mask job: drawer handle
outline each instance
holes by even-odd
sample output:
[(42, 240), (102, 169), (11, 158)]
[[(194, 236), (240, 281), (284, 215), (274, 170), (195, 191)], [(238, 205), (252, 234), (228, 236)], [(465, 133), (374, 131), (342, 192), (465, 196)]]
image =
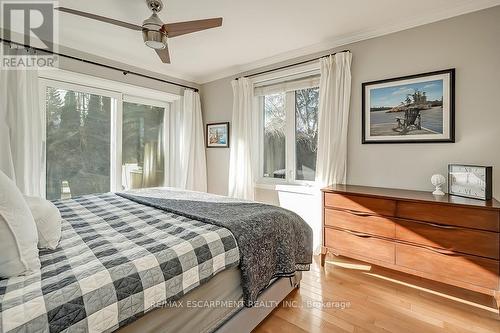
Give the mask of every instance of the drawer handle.
[(349, 209), (345, 211), (347, 212), (354, 215), (359, 216), (367, 217), (368, 216), (372, 216), (372, 214), (364, 212), (362, 212), (351, 210), (350, 211)]
[(426, 224), (433, 227), (445, 229), (460, 229), (459, 227), (446, 225), (442, 225), (433, 223), (425, 222), (417, 222), (419, 223)]
[(422, 246), (422, 247), (431, 251), (434, 252), (445, 255), (450, 256), (459, 256), (461, 255), (457, 253), (450, 250), (440, 249), (427, 246)]
[(372, 236), (367, 234), (353, 231), (347, 230), (342, 230), (345, 232), (353, 235), (358, 237), (365, 238), (371, 238)]

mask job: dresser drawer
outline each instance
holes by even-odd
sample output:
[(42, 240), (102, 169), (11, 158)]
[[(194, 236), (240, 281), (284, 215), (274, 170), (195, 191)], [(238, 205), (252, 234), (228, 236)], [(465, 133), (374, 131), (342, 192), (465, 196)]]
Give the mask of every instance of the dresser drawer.
[(442, 248), (473, 255), (486, 257), (494, 259), (499, 259), (499, 246), (500, 238), (498, 233), (469, 229), (453, 226), (398, 220), (396, 223), (396, 239), (423, 245)]
[(408, 245), (400, 244), (396, 244), (396, 264), (411, 269), (426, 273), (428, 278), (439, 281), (440, 277), (456, 280), (491, 289), (497, 289), (499, 282), (498, 278), (499, 270), (499, 261), (466, 255), (460, 255), (456, 253), (442, 250), (431, 249)]
[(481, 229), (499, 232), (500, 217), (498, 211), (490, 210), (434, 204), (407, 202), (402, 201), (398, 203), (398, 217), (409, 219), (440, 223), (450, 225), (462, 226), (470, 228)]
[(396, 211), (396, 201), (384, 199), (340, 194), (332, 193), (324, 193), (324, 205), (328, 207), (348, 210), (390, 216), (394, 216)]
[(379, 236), (389, 238), (395, 238), (395, 224), (390, 218), (379, 216), (369, 215), (369, 213), (365, 213), (352, 211), (346, 211), (330, 209), (325, 209), (324, 214), (324, 220), (325, 226), (329, 226)]
[(394, 263), (395, 250), (395, 246), (394, 242), (388, 241), (364, 234), (350, 231), (344, 231), (328, 228), (324, 228), (325, 238), (325, 246), (334, 249), (345, 252), (347, 256), (349, 253), (364, 257), (369, 259), (373, 259), (390, 263)]

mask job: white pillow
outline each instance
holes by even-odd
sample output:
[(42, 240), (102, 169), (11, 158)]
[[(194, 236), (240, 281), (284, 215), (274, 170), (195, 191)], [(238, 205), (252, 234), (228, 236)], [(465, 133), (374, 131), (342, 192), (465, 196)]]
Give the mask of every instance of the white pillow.
[(62, 219), (59, 211), (55, 205), (51, 202), (42, 198), (25, 196), (25, 199), (30, 209), (36, 225), (38, 233), (38, 248), (43, 249), (55, 249), (60, 241), (61, 235), (61, 223)]
[(38, 239), (36, 226), (32, 215), (21, 193), (13, 181), (0, 170), (0, 278), (6, 278), (28, 274), (40, 270), (40, 263), (37, 245)]

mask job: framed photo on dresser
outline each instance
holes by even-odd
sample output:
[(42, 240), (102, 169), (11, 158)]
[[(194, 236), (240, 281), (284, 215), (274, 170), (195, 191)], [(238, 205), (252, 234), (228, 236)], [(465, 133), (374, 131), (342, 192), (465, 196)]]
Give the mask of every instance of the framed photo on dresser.
[(455, 69), (444, 70), (376, 81), (362, 83), (362, 144), (377, 143), (422, 143), (455, 142), (455, 105), (454, 101), (455, 97)]

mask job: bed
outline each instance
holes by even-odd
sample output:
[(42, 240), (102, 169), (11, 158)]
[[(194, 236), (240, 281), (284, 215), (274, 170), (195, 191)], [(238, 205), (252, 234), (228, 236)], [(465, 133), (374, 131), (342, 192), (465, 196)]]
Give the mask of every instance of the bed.
[(308, 270), (312, 255), (312, 234), (307, 224), (295, 214), (277, 207), (194, 192), (163, 188), (92, 195), (54, 202), (63, 216), (62, 237), (57, 250), (40, 250), (41, 272), (30, 275), (0, 280), (0, 332), (7, 332), (173, 332), (231, 332), (237, 326), (240, 331), (251, 330), (300, 282), (300, 271)]

